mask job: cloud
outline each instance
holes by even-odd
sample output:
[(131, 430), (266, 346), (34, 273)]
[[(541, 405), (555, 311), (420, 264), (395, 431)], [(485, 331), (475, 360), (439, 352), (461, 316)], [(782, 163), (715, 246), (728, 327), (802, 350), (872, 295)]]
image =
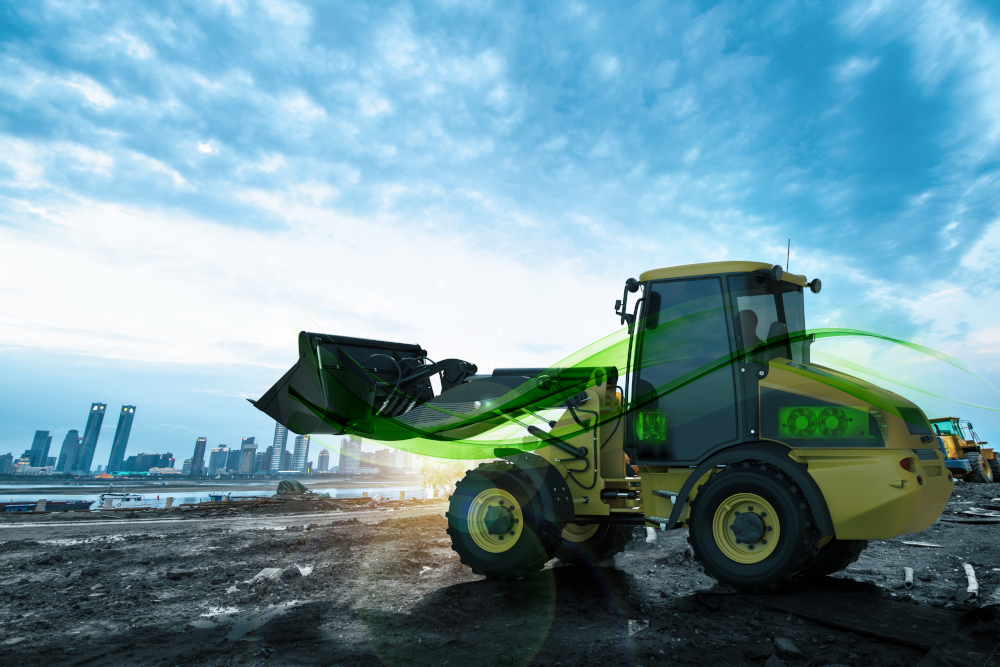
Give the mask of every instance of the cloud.
[(870, 58), (852, 57), (835, 67), (835, 77), (837, 81), (843, 84), (851, 83), (857, 79), (873, 71), (879, 65), (879, 57)]
[[(0, 242), (26, 262), (57, 267), (55, 276), (16, 288), (13, 314), (1, 309), (0, 340), (9, 345), (69, 346), (84, 354), (179, 362), (278, 363), (297, 330), (320, 326), (340, 333), (412, 340), (485, 365), (545, 364), (544, 349), (571, 349), (604, 335), (616, 322), (609, 310), (624, 278), (658, 266), (721, 259), (783, 260), (786, 239), (793, 237), (793, 269), (821, 275), (826, 289), (810, 303), (818, 322), (897, 330), (972, 356), (984, 368), (996, 368), (991, 319), (927, 320), (924, 296), (954, 285), (961, 306), (998, 311), (993, 267), (1000, 206), (997, 163), (997, 24), (980, 3), (946, 2), (788, 5), (762, 19), (752, 8), (724, 3), (706, 11), (678, 3), (607, 14), (585, 5), (427, 5), (418, 11), (404, 4), (364, 11), (316, 2), (230, 2), (194, 7), (156, 5), (133, 17), (104, 2), (15, 10), (23, 32), (10, 35), (0, 58)], [(541, 298), (547, 309), (531, 340), (506, 316)], [(100, 317), (83, 308), (96, 298)]]

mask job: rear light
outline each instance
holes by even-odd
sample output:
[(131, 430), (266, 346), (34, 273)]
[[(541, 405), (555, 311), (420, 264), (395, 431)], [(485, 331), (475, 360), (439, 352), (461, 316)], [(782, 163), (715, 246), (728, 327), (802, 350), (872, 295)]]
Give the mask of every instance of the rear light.
[(908, 458), (906, 459), (902, 459), (900, 462), (900, 466), (905, 470), (910, 471), (911, 469), (911, 464), (909, 459)]

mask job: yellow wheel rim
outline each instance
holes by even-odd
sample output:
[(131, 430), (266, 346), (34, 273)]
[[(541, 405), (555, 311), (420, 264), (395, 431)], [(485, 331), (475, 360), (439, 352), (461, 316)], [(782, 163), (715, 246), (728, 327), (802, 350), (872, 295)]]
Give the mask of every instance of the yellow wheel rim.
[(597, 524), (583, 525), (568, 523), (562, 532), (562, 539), (567, 541), (576, 543), (583, 542), (591, 538), (597, 533), (599, 527)]
[(467, 516), (468, 532), (477, 546), (490, 553), (501, 553), (511, 548), (520, 538), (523, 528), (523, 514), (519, 505), (512, 495), (502, 489), (493, 488), (482, 491), (471, 501)]
[(823, 535), (818, 542), (817, 545), (818, 548), (822, 548), (824, 547), (833, 540), (833, 536)]
[(980, 464), (983, 477), (989, 481), (992, 481), (993, 476), (987, 460), (980, 458)]
[(780, 538), (780, 525), (773, 507), (760, 496), (750, 493), (741, 493), (729, 497), (717, 508), (713, 521), (713, 534), (716, 544), (725, 556), (739, 564), (753, 564), (765, 560), (774, 550)]

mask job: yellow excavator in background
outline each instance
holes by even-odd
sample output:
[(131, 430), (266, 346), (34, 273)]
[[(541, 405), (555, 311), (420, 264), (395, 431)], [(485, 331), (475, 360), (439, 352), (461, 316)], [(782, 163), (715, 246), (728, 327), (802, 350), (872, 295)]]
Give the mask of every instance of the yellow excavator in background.
[(986, 448), (987, 442), (979, 440), (970, 421), (952, 417), (930, 419), (946, 459), (945, 465), (954, 475), (962, 477), (970, 482), (987, 483), (1000, 481), (1000, 464), (992, 448)]

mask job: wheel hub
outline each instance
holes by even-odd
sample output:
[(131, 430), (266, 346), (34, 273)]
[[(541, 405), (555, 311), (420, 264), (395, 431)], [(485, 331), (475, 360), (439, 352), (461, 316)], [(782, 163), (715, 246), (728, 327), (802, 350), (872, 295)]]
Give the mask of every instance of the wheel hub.
[(767, 558), (775, 549), (780, 540), (780, 527), (778, 518), (772, 505), (761, 496), (753, 493), (739, 493), (728, 498), (717, 507), (713, 521), (713, 534), (716, 545), (725, 556), (738, 563), (751, 564), (759, 562)]
[(521, 508), (515, 497), (505, 490), (498, 488), (490, 488), (484, 490), (471, 500), (467, 509), (466, 525), (470, 536), (477, 546), (490, 553), (500, 553), (509, 549), (518, 541), (523, 529), (523, 517)]
[(740, 543), (751, 544), (758, 542), (763, 536), (766, 530), (766, 526), (763, 520), (759, 514), (750, 511), (738, 514), (731, 528), (735, 537)]
[(502, 535), (508, 532), (513, 524), (513, 513), (509, 508), (502, 505), (492, 505), (487, 510), (484, 521), (487, 527), (487, 532), (493, 535)]

